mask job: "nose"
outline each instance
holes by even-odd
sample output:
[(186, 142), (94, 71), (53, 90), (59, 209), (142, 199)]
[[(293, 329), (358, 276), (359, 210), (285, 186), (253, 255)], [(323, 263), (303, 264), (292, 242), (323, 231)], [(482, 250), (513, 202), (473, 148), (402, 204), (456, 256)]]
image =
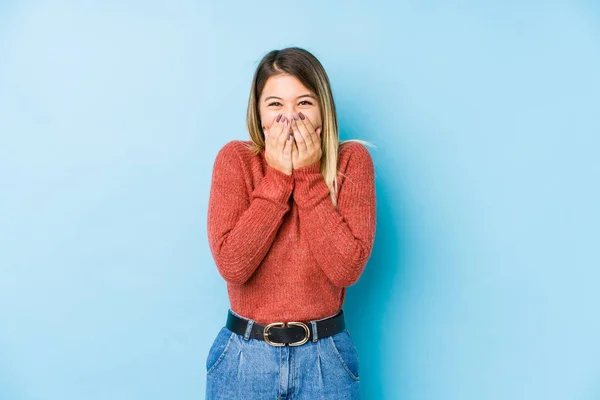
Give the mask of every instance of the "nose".
[(289, 120), (293, 119), (293, 115), (296, 114), (297, 116), (297, 112), (296, 107), (294, 103), (289, 103), (285, 105), (285, 106), (282, 110), (282, 115), (288, 119)]
[(287, 119), (288, 121), (292, 121), (290, 120), (294, 119), (294, 114), (298, 115), (297, 114), (296, 110), (292, 107), (288, 109), (286, 109), (286, 111), (282, 113), (282, 117), (288, 118)]

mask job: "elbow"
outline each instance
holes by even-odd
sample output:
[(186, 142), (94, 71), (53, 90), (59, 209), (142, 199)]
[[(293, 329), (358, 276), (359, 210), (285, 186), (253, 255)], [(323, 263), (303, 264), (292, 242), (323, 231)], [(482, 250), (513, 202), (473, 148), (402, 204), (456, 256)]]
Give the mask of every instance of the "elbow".
[(227, 276), (222, 275), (225, 281), (230, 284), (237, 286), (241, 286), (245, 284), (247, 281), (247, 279), (233, 276), (225, 277)]
[(334, 275), (329, 278), (333, 285), (339, 288), (346, 288), (352, 286), (357, 283), (361, 276), (366, 266), (368, 260), (364, 259), (355, 263), (347, 264), (340, 268), (339, 273)]
[(250, 266), (244, 261), (244, 258), (234, 254), (225, 246), (225, 241), (224, 239), (220, 241), (212, 240), (209, 241), (209, 245), (212, 256), (218, 271), (222, 278), (228, 283), (234, 285), (244, 285), (250, 277), (249, 271), (251, 270)]
[(360, 278), (360, 274), (358, 275), (349, 275), (339, 276), (332, 279), (330, 277), (330, 280), (334, 286), (335, 286), (339, 288), (346, 288), (351, 286), (358, 282), (359, 278)]
[(246, 269), (238, 265), (230, 263), (225, 262), (219, 258), (215, 258), (215, 262), (218, 270), (223, 279), (228, 283), (234, 285), (243, 285), (248, 281), (249, 277), (245, 272)]
[(336, 286), (340, 288), (344, 288), (352, 286), (358, 282), (367, 264), (371, 254), (371, 246), (358, 245), (354, 255), (350, 260), (343, 260), (339, 268), (337, 269), (339, 272), (330, 278), (331, 282)]

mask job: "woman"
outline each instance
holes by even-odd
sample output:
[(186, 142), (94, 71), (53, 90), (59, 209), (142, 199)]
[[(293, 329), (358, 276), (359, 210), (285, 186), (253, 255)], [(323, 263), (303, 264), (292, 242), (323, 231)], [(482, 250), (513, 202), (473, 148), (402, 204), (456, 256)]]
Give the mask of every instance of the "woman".
[(346, 328), (342, 308), (347, 288), (358, 281), (370, 256), (375, 235), (376, 215), (374, 166), (369, 152), (359, 139), (339, 143), (335, 107), (328, 78), (320, 62), (309, 51), (293, 47), (269, 52), (259, 63), (253, 79), (247, 111), (247, 127), (251, 141), (234, 140), (225, 144), (218, 153), (214, 163), (208, 210), (208, 239), (217, 269), (226, 282), (231, 306), (228, 312), (225, 326), (218, 332), (207, 357), (206, 399), (359, 399), (359, 357), (354, 342)]

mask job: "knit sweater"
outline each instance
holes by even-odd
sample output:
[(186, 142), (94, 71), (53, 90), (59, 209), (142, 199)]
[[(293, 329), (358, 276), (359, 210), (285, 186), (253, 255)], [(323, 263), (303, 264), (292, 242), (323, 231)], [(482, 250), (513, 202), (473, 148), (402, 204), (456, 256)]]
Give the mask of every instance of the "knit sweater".
[(340, 144), (338, 163), (338, 184), (337, 209), (332, 203), (329, 189), (320, 171), (320, 162), (296, 169), (289, 175), (267, 164), (264, 149), (257, 155), (245, 146), (249, 141), (234, 140), (224, 144), (214, 159), (207, 220), (209, 246), (219, 273), (226, 282), (231, 309), (238, 314), (262, 324), (274, 322), (306, 321), (328, 317), (336, 313), (342, 308), (347, 288), (358, 281), (370, 257), (376, 229), (376, 205), (373, 161), (367, 148), (357, 141)]

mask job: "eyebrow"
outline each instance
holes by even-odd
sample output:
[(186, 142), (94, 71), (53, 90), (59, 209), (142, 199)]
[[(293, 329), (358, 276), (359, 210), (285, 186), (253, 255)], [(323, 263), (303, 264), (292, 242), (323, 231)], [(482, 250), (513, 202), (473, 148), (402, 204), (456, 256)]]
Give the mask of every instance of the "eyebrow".
[[(299, 99), (303, 97), (309, 97), (315, 100), (316, 100), (316, 97), (310, 94), (304, 94), (299, 96), (295, 99)], [(283, 100), (282, 98), (275, 96), (270, 96), (264, 99), (265, 102), (270, 99), (274, 98), (275, 99)]]

